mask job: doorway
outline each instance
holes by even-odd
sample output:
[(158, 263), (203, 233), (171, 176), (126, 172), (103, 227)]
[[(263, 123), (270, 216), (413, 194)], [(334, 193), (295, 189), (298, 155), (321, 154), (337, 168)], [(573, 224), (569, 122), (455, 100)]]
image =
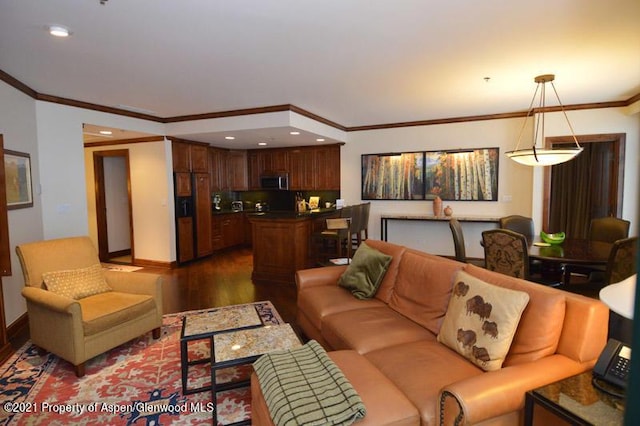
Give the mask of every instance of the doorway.
[(127, 264), (135, 264), (133, 237), (131, 189), (129, 162), (129, 150), (111, 150), (93, 152), (96, 201), (96, 213), (99, 257), (102, 262), (107, 262)]
[[(578, 141), (585, 150), (573, 160), (546, 168), (545, 173), (543, 218), (543, 229), (549, 232), (564, 232), (571, 238), (587, 239), (591, 219), (608, 216), (621, 217), (622, 211), (625, 141), (625, 134), (577, 135)], [(575, 146), (572, 136), (546, 138), (547, 146), (552, 147)]]

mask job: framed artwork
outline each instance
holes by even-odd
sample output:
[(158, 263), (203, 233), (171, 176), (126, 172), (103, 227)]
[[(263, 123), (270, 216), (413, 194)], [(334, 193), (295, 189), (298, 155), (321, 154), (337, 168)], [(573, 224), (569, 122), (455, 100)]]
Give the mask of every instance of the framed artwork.
[(433, 199), (438, 195), (442, 200), (461, 201), (498, 201), (498, 180), (499, 148), (480, 148), (476, 149), (451, 151), (433, 151), (425, 153), (425, 177), (426, 199)]
[(424, 152), (411, 152), (405, 153), (362, 154), (362, 179), (361, 196), (363, 200), (425, 200), (424, 183)]
[(7, 210), (33, 207), (33, 202), (30, 156), (28, 153), (24, 153), (8, 150), (4, 150), (4, 157), (5, 179), (7, 206)]

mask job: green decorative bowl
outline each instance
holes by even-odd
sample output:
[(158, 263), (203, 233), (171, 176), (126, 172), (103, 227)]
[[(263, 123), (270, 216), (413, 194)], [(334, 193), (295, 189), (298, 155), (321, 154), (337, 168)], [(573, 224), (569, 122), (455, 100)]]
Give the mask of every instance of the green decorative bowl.
[(540, 235), (541, 239), (545, 242), (551, 244), (555, 244), (555, 245), (564, 243), (565, 237), (566, 237), (564, 232), (561, 232), (548, 234), (541, 230)]

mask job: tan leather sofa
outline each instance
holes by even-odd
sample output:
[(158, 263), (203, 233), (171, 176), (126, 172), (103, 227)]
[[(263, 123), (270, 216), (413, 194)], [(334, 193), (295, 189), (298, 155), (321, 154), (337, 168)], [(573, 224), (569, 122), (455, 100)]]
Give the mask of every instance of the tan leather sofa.
[[(373, 366), (392, 383), (376, 387), (353, 384), (367, 406), (367, 400), (385, 401), (385, 416), (375, 418), (378, 414), (369, 410), (365, 420), (370, 424), (397, 424), (448, 425), (457, 424), (518, 425), (523, 423), (524, 398), (526, 391), (591, 369), (606, 342), (608, 310), (600, 301), (492, 272), (472, 265), (457, 262), (385, 242), (367, 240), (368, 245), (394, 257), (375, 298), (359, 301), (336, 283), (346, 267), (329, 267), (298, 271), (296, 278), (298, 289), (298, 323), (307, 336), (318, 341), (329, 351), (351, 352)], [(529, 293), (529, 298), (504, 364), (500, 370), (486, 372), (436, 340), (451, 297), (454, 273), (460, 269), (488, 283)], [(257, 381), (253, 376), (252, 398), (255, 407), (252, 424), (272, 424)], [(338, 359), (337, 363), (349, 379), (358, 373), (357, 361), (345, 362)], [(405, 406), (398, 406), (396, 390), (400, 392), (420, 415), (412, 419)], [(392, 394), (395, 399), (384, 400), (384, 394)], [(397, 413), (396, 417), (389, 418), (389, 413)]]
[(82, 298), (77, 300), (48, 290), (43, 281), (43, 274), (47, 272), (87, 268), (100, 263), (95, 247), (89, 237), (72, 237), (23, 244), (15, 247), (23, 270), (25, 286), (21, 293), (26, 298), (31, 341), (37, 346), (58, 356), (74, 365), (76, 376), (84, 376), (86, 361), (108, 350), (153, 330), (153, 337), (157, 339), (161, 336), (162, 316), (162, 279), (160, 275), (136, 272), (104, 271), (104, 278), (112, 290)]

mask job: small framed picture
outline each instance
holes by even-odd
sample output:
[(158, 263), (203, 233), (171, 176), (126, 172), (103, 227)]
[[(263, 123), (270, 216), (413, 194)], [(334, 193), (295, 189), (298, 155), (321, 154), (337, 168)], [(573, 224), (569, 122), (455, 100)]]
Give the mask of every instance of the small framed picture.
[(30, 154), (8, 150), (4, 150), (4, 160), (7, 208), (8, 210), (33, 207), (33, 198), (31, 174)]

